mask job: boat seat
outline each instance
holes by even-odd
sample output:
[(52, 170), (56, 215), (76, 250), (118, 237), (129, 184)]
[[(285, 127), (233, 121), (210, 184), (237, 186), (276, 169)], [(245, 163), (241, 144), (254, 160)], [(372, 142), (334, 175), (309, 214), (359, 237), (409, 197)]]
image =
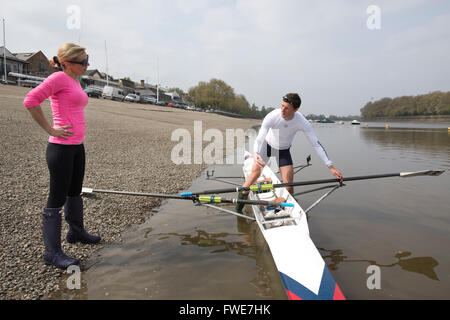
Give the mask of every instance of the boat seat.
[(256, 193), (257, 198), (262, 201), (270, 201), (277, 198), (273, 191), (269, 191), (271, 192), (260, 193)]

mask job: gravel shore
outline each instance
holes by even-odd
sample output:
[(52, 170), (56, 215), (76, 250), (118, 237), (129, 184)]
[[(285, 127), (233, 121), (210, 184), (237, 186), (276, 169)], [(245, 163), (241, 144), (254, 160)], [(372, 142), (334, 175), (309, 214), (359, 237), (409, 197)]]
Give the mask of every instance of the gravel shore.
[[(193, 133), (194, 121), (202, 121), (203, 132), (209, 128), (215, 128), (221, 130), (239, 128), (246, 129), (258, 124), (258, 120), (236, 119), (209, 113), (204, 113), (146, 105), (126, 103), (91, 98), (85, 110), (87, 125), (87, 134), (85, 144), (87, 158), (84, 185), (91, 188), (161, 193), (175, 193), (185, 188), (206, 168), (207, 164), (175, 165), (171, 160), (171, 150), (178, 142), (171, 142), (171, 133), (178, 128), (184, 128)], [(23, 99), (30, 89), (18, 87), (0, 85), (0, 123), (1, 145), (0, 168), (1, 184), (0, 229), (0, 299), (40, 299), (57, 290), (65, 271), (44, 265), (42, 257), (44, 250), (41, 226), (41, 213), (48, 196), (49, 178), (45, 155), (48, 136), (34, 121), (23, 106)], [(83, 268), (88, 260), (106, 243), (121, 242), (121, 234), (129, 226), (142, 223), (151, 216), (151, 209), (160, 205), (160, 199), (111, 195), (101, 195), (93, 197), (84, 197), (85, 224), (87, 231), (102, 236), (102, 242), (98, 245), (68, 244), (64, 238), (69, 226), (63, 221), (62, 240), (63, 250), (70, 256), (81, 259)], [(47, 117), (51, 121), (50, 104), (48, 100), (41, 105)]]

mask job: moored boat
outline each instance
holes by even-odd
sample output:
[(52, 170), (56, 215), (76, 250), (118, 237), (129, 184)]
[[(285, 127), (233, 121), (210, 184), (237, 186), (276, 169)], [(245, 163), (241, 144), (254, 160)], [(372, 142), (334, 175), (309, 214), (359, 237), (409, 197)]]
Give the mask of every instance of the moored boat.
[(336, 122), (332, 120), (327, 118), (322, 118), (324, 119), (319, 120), (319, 123), (334, 123)]
[[(255, 205), (251, 206), (257, 223), (270, 249), (272, 256), (289, 299), (325, 300), (332, 299), (345, 299), (339, 287), (333, 278), (323, 259), (310, 237), (306, 214), (299, 204), (285, 188), (279, 188), (261, 192), (250, 192), (249, 199), (257, 201), (274, 201), (283, 197), (287, 203), (292, 203), (294, 207), (277, 208)], [(265, 180), (270, 179), (273, 184), (280, 183), (279, 179), (269, 167), (265, 165), (259, 180)], [(250, 153), (246, 152), (243, 169), (246, 178), (251, 173), (253, 158)]]
[(356, 120), (354, 120), (349, 124), (354, 125), (360, 125), (360, 122)]

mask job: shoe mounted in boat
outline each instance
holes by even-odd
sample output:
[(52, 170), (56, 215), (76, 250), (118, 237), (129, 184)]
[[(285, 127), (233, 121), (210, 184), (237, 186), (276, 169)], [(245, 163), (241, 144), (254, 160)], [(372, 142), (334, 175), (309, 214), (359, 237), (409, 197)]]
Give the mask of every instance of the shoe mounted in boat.
[[(238, 213), (242, 213), (242, 211), (245, 205), (244, 203), (236, 203), (235, 206), (235, 211)], [(247, 200), (248, 198), (248, 194), (243, 194), (242, 191), (239, 191), (238, 195), (238, 199), (241, 200)]]

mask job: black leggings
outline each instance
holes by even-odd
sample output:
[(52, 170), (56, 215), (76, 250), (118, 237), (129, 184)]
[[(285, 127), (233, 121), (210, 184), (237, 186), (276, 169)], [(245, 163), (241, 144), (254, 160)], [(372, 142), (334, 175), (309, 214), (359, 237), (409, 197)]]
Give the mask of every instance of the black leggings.
[(48, 143), (46, 154), (46, 159), (50, 174), (50, 190), (46, 208), (59, 208), (63, 206), (66, 201), (66, 197), (69, 196), (73, 197), (80, 195), (82, 188), (85, 170), (85, 150), (83, 144), (77, 145), (67, 145)]

